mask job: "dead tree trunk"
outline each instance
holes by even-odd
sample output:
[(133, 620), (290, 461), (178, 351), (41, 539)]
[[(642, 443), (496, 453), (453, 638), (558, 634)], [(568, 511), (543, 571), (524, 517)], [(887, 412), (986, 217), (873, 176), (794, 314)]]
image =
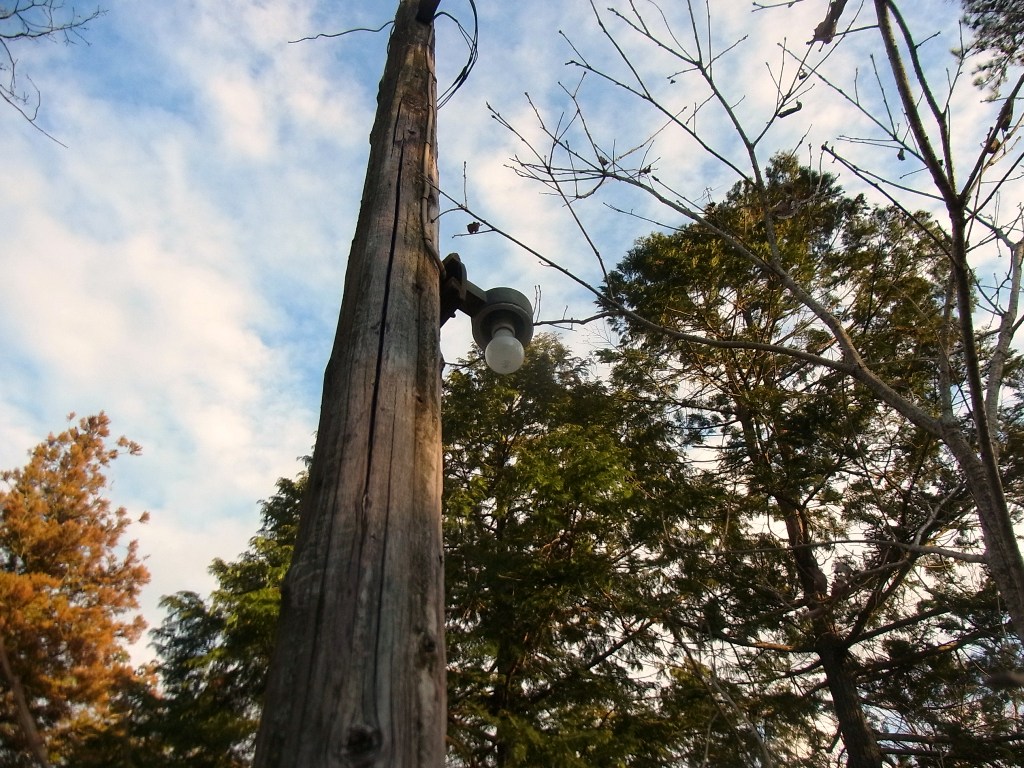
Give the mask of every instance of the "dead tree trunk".
[(432, 25), (417, 19), (420, 0), (401, 0), (392, 34), (371, 137), (371, 151), (360, 213), (349, 259), (339, 326), (325, 377), (321, 417), (293, 562), (285, 582), (280, 626), (256, 748), (256, 768), (442, 767), (446, 716), (441, 518), (440, 378), (435, 119), (436, 107)]

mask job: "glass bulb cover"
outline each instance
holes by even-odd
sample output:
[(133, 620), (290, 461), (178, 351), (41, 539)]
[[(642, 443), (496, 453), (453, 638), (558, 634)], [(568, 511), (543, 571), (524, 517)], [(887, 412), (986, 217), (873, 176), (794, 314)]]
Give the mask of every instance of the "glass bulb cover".
[(503, 328), (499, 328), (485, 350), (485, 360), (488, 366), (498, 374), (509, 374), (518, 370), (524, 362), (525, 354), (523, 346), (510, 330)]

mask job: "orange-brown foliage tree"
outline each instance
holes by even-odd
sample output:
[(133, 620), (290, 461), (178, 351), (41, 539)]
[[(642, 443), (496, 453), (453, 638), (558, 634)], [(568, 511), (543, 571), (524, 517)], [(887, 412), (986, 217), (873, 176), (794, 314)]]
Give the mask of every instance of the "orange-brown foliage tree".
[(109, 418), (103, 413), (74, 422), (62, 433), (50, 436), (32, 450), (26, 467), (0, 473), (0, 766), (60, 764), (81, 732), (108, 720), (110, 695), (133, 675), (125, 646), (138, 638), (145, 624), (136, 612), (138, 591), (149, 579), (134, 542), (121, 541), (131, 520), (125, 508), (113, 509), (107, 497), (105, 469), (123, 450), (136, 455), (141, 447), (123, 437), (108, 447)]

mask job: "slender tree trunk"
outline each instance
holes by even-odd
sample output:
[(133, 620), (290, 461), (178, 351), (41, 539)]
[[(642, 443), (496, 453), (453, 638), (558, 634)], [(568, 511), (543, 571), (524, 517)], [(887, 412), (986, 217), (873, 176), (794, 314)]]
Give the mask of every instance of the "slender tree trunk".
[[(947, 135), (937, 151), (924, 123), (920, 90), (914, 87), (893, 26), (893, 11), (888, 0), (874, 0), (879, 31), (910, 130), (922, 155), (923, 162), (946, 206), (950, 228), (950, 262), (955, 290), (967, 388), (974, 430), (973, 446), (958, 426), (938, 423), (938, 433), (954, 455), (962, 470), (977, 508), (990, 574), (1009, 615), (1016, 635), (1024, 641), (1024, 563), (1002, 484), (996, 437), (992, 428), (996, 420), (995, 410), (1003, 383), (1001, 366), (990, 372), (996, 376), (984, 383), (973, 318), (975, 294), (974, 280), (968, 259), (967, 224), (973, 219), (965, 202), (973, 196), (973, 189), (957, 190), (952, 165), (943, 159), (949, 150)], [(910, 418), (906, 403), (895, 403), (896, 409)], [(935, 433), (936, 426), (922, 425)], [(1015, 308), (1018, 297), (1010, 301)]]
[(799, 509), (787, 499), (776, 496), (776, 500), (785, 515), (787, 530), (801, 585), (808, 607), (816, 615), (811, 624), (815, 635), (813, 645), (820, 659), (833, 702), (833, 707), (848, 759), (847, 768), (882, 768), (882, 756), (876, 737), (867, 720), (860, 699), (856, 676), (851, 666), (849, 652), (831, 622), (827, 579), (810, 547), (810, 538), (806, 523)]
[[(520, 655), (514, 651), (512, 638), (507, 636), (499, 644), (495, 657), (495, 682), (487, 703), (489, 712), (496, 722), (494, 748), (495, 759), (493, 764), (498, 768), (505, 768), (510, 762), (513, 731), (505, 721), (510, 709), (510, 690), (514, 683), (515, 674), (521, 660)], [(502, 608), (503, 615), (514, 615), (514, 607), (506, 604)]]
[(783, 516), (801, 590), (812, 615), (813, 646), (820, 659), (833, 702), (833, 708), (848, 758), (848, 768), (882, 768), (882, 757), (875, 733), (869, 725), (860, 700), (856, 676), (850, 664), (849, 653), (830, 618), (829, 585), (811, 546), (810, 527), (802, 508), (787, 495), (784, 486), (772, 487), (773, 469), (766, 456), (758, 451), (757, 431), (749, 413), (745, 412), (739, 415), (748, 447), (748, 459), (764, 479), (760, 483), (760, 491), (773, 498)]
[(12, 693), (16, 712), (17, 720), (32, 756), (41, 768), (49, 768), (50, 764), (47, 756), (44, 742), (36, 726), (35, 721), (29, 708), (27, 697), (20, 678), (13, 669), (2, 633), (0, 633), (0, 672)]
[(419, 0), (400, 0), (380, 89), (362, 204), (350, 255), (337, 336), (325, 376), (321, 417), (294, 557), (284, 586), (282, 611), (254, 763), (257, 768), (358, 766), (362, 768), (441, 767), (444, 761), (445, 685), (441, 519), (440, 369), (435, 138), (436, 95), (432, 25), (416, 20)]
[[(1002, 381), (989, 381), (988, 386), (993, 394), (992, 403), (987, 399), (973, 321), (973, 277), (967, 260), (966, 211), (959, 202), (955, 205), (948, 205), (952, 226), (951, 239), (953, 251), (951, 261), (964, 354), (964, 359), (977, 451), (963, 451), (962, 447), (950, 447), (964, 472), (967, 485), (976, 503), (990, 574), (1004, 603), (1018, 637), (1024, 642), (1024, 564), (1003, 486), (994, 426), (998, 413), (988, 409), (998, 405), (998, 391), (1002, 386)], [(953, 436), (953, 441), (962, 442), (958, 431)]]
[(855, 675), (850, 666), (850, 655), (842, 640), (833, 632), (826, 631), (817, 638), (815, 647), (821, 661), (831, 695), (834, 709), (847, 756), (847, 768), (880, 768), (883, 764), (881, 751), (875, 734), (868, 723), (861, 703)]

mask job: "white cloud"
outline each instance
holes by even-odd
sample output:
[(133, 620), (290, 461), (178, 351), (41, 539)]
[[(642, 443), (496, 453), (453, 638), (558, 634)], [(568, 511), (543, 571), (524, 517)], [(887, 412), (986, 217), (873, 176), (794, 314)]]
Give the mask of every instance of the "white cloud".
[[(145, 563), (150, 572), (151, 581), (143, 593), (140, 605), (144, 615), (149, 618), (151, 630), (159, 625), (158, 618), (162, 615), (158, 605), (161, 597), (184, 591), (192, 591), (204, 596), (218, 585), (206, 567), (217, 557), (230, 560), (245, 548), (247, 541), (256, 533), (252, 521), (215, 517), (204, 521), (202, 525), (184, 522), (168, 510), (156, 510), (147, 524), (132, 526), (129, 534), (138, 540), (141, 553), (145, 556)], [(132, 648), (133, 663), (141, 664), (153, 659), (148, 632)]]
[[(160, 620), (154, 608), (161, 594), (212, 585), (205, 572), (212, 556), (234, 558), (257, 528), (259, 499), (270, 494), (276, 477), (294, 474), (315, 430), (319, 380), (336, 311), (344, 254), (337, 241), (355, 215), (355, 206), (338, 203), (359, 193), (337, 188), (348, 161), (342, 149), (359, 143), (350, 126), (370, 113), (344, 86), (326, 92), (332, 58), (321, 51), (286, 50), (281, 34), (281, 4), (196, 6), (185, 27), (166, 7), (117, 9), (104, 23), (135, 23), (150, 45), (135, 49), (134, 78), (174, 90), (173, 95), (131, 90), (122, 80), (116, 49), (69, 49), (68, 56), (82, 52), (97, 66), (114, 68), (106, 81), (95, 72), (75, 73), (46, 94), (54, 131), (71, 149), (62, 149), (4, 114), (0, 129), (11, 183), (0, 188), (0, 224), (6, 233), (0, 254), (0, 342), (3, 346), (0, 410), (6, 432), (0, 455), (4, 467), (24, 464), (26, 449), (62, 424), (65, 413), (108, 410), (115, 430), (143, 443), (143, 455), (116, 469), (116, 500), (134, 513), (149, 509), (152, 522), (136, 531), (154, 577), (142, 600), (151, 625)], [(311, 102), (309, 83), (316, 83), (323, 113)], [(319, 349), (321, 361), (296, 360)]]
[(275, 130), (266, 102), (266, 97), (252, 79), (240, 73), (228, 73), (223, 71), (210, 76), (206, 89), (207, 104), (216, 117), (222, 145), (229, 151), (241, 153), (243, 160), (261, 161), (267, 159), (273, 150), (276, 142)]

